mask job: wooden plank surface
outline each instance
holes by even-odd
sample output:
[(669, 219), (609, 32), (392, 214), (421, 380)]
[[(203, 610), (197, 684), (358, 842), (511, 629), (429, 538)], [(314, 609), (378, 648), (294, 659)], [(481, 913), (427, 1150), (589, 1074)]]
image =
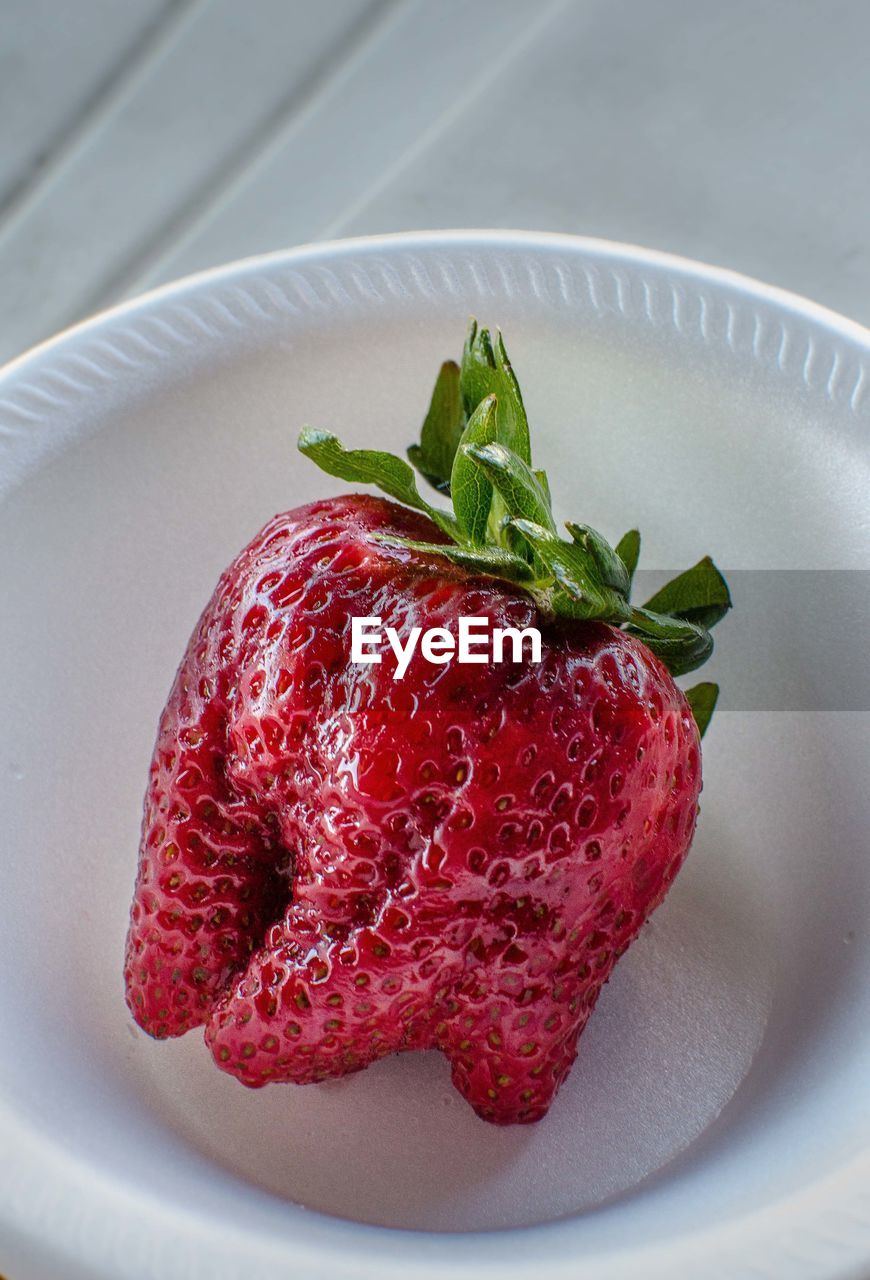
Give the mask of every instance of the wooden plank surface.
[(410, 228), (492, 225), (563, 230), (637, 242), (747, 271), (870, 322), (870, 167), (866, 163), (870, 92), (866, 67), (870, 14), (866, 0), (733, 0), (727, 5), (687, 0), (398, 0), (77, 0), (0, 0), (0, 359), (12, 356), (79, 317), (148, 286), (233, 257), (316, 239)]
[(2, 0), (0, 7), (0, 212), (7, 213), (14, 202), (23, 198), (48, 164), (70, 147), (78, 126), (131, 70), (142, 48), (172, 14), (171, 0), (142, 0), (129, 4), (119, 4), (114, 0), (74, 0), (61, 21), (57, 0)]

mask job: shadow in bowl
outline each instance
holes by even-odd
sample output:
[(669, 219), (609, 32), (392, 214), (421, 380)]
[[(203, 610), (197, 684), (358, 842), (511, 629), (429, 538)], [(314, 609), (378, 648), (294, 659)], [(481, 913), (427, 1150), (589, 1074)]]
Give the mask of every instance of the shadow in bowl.
[(749, 1070), (764, 1030), (770, 1000), (769, 968), (739, 894), (722, 885), (720, 850), (697, 851), (666, 903), (619, 966), (581, 1040), (578, 1059), (549, 1116), (536, 1126), (499, 1129), (478, 1120), (450, 1085), (448, 1063), (437, 1053), (400, 1055), (342, 1081), (311, 1087), (275, 1086), (249, 1093), (214, 1068), (197, 1032), (173, 1044), (138, 1041), (139, 1067), (150, 1072), (150, 1096), (162, 1123), (228, 1171), (272, 1194), (332, 1215), (393, 1227), (462, 1231), (524, 1226), (591, 1209), (635, 1186), (690, 1145), (718, 1115)]

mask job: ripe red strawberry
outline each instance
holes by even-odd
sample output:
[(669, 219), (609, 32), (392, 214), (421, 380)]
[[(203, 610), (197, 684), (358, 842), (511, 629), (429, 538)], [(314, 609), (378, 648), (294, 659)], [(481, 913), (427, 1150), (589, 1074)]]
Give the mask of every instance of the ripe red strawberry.
[[(455, 517), (426, 506), (415, 489), (410, 467), (389, 455), (344, 451), (334, 437), (308, 432), (301, 446), (336, 475), (371, 481), (426, 513), (360, 495), (313, 503), (272, 520), (225, 572), (193, 635), (162, 718), (150, 778), (126, 966), (128, 1000), (139, 1025), (155, 1036), (178, 1035), (201, 1023), (217, 1063), (251, 1087), (274, 1081), (306, 1083), (354, 1071), (391, 1052), (437, 1046), (449, 1057), (456, 1086), (482, 1117), (504, 1124), (541, 1118), (575, 1057), (577, 1039), (613, 966), (670, 885), (690, 846), (701, 784), (699, 733), (691, 707), (656, 651), (677, 671), (692, 669), (710, 650), (707, 630), (728, 606), (727, 588), (709, 560), (683, 575), (640, 611), (626, 603), (639, 540), (628, 534), (615, 553), (595, 532), (571, 525), (571, 544), (555, 535), (544, 478), (530, 470), (523, 404), (503, 351), (472, 329), (462, 368), (444, 366), (414, 460), (439, 489), (451, 485)], [(432, 665), (418, 653), (400, 681), (389, 649), (376, 666), (350, 662), (351, 617), (377, 617), (404, 636), (414, 627), (457, 630), (460, 617), (488, 618), (491, 626), (541, 629), (541, 662)], [(691, 699), (702, 728), (712, 710), (716, 687), (702, 684)]]

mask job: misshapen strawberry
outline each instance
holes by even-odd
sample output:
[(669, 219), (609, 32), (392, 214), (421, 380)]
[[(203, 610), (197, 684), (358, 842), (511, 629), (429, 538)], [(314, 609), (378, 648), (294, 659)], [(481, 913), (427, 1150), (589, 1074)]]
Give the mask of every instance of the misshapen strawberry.
[[(436, 1046), (450, 1058), (455, 1084), (481, 1116), (503, 1124), (543, 1116), (576, 1054), (576, 1041), (613, 966), (672, 882), (691, 843), (701, 782), (698, 726), (709, 719), (716, 687), (699, 685), (687, 701), (667, 670), (689, 670), (710, 652), (708, 629), (728, 605), (727, 587), (708, 560), (679, 578), (639, 611), (627, 604), (638, 539), (629, 534), (614, 552), (594, 531), (570, 525), (571, 543), (555, 534), (544, 476), (530, 470), (523, 404), (502, 348), (472, 329), (462, 366), (444, 365), (414, 461), (435, 487), (452, 492), (454, 515), (423, 503), (406, 463), (371, 451), (346, 452), (333, 436), (304, 432), (302, 447), (335, 475), (375, 481), (409, 506), (357, 495), (313, 504), (274, 518), (226, 571), (197, 626), (162, 717), (150, 778), (126, 964), (128, 1002), (139, 1024), (155, 1036), (177, 1035), (202, 1024), (217, 1064), (251, 1087), (274, 1081), (313, 1082), (361, 1068), (390, 1052)], [(456, 631), (460, 617), (486, 618), (492, 627), (540, 628), (542, 662), (433, 665), (417, 655), (400, 681), (389, 650), (375, 666), (350, 662), (351, 617), (377, 617), (404, 636), (415, 626)]]

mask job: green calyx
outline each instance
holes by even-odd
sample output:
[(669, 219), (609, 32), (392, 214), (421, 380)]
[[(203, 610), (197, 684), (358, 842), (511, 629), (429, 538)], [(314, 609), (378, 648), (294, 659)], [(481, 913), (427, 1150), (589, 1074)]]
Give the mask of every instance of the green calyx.
[[(545, 617), (581, 620), (600, 620), (630, 632), (648, 646), (676, 677), (694, 670), (707, 660), (714, 646), (710, 630), (732, 605), (727, 584), (709, 556), (671, 581), (641, 607), (630, 603), (631, 584), (640, 553), (640, 534), (633, 529), (614, 547), (590, 527), (567, 521), (568, 539), (560, 535), (553, 515), (547, 474), (532, 467), (529, 429), (521, 393), (499, 332), (495, 338), (471, 321), (460, 365), (448, 360), (441, 366), (418, 443), (408, 448), (409, 463), (389, 453), (373, 450), (348, 450), (330, 433), (306, 427), (300, 434), (298, 448), (331, 475), (350, 482), (373, 484), (397, 501), (425, 513), (450, 541), (445, 543), (417, 542), (382, 534), (383, 543), (441, 556), (472, 571), (517, 583), (532, 594)], [(703, 682), (686, 693), (701, 734), (709, 723), (718, 693), (717, 685)], [(440, 494), (451, 498), (452, 512), (430, 504), (419, 493), (413, 467)]]

